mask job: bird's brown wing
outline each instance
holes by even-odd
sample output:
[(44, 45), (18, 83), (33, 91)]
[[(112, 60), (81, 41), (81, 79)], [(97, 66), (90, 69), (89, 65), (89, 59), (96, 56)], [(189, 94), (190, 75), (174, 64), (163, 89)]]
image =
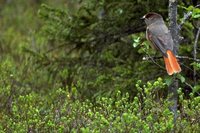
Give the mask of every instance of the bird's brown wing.
[(173, 51), (173, 41), (170, 33), (166, 27), (164, 26), (154, 26), (156, 27), (151, 27), (148, 29), (147, 30), (148, 40), (150, 40), (155, 46), (163, 55), (167, 57), (166, 51), (169, 50)]

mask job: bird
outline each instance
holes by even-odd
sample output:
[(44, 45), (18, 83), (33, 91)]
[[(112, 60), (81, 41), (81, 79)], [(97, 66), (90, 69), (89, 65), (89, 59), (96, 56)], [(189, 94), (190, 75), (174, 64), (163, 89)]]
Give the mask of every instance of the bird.
[(173, 74), (181, 72), (181, 68), (179, 64), (175, 55), (174, 44), (172, 37), (172, 36), (164, 21), (162, 16), (159, 14), (154, 12), (150, 12), (146, 14), (141, 18), (145, 21), (147, 27), (146, 28), (146, 39), (150, 41), (153, 48), (161, 52), (162, 55), (164, 59), (166, 71), (167, 71), (168, 75), (173, 75)]

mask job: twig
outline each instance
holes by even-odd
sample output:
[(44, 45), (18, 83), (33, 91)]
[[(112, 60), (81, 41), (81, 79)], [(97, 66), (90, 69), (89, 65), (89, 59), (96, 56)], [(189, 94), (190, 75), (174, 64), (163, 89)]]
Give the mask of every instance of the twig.
[[(184, 13), (184, 16), (181, 22), (178, 26), (179, 32), (181, 30), (184, 23), (191, 17), (193, 12), (191, 11), (186, 12), (188, 13)], [(196, 5), (195, 8), (196, 8), (200, 7), (200, 5)]]
[[(194, 49), (194, 60), (196, 60), (197, 56), (197, 45), (199, 37), (200, 31), (200, 27), (199, 27), (195, 38)], [(194, 85), (196, 85), (196, 69), (194, 68), (193, 78), (194, 80)]]
[(187, 69), (193, 72), (193, 69), (183, 63), (180, 64), (185, 67)]
[[(158, 60), (164, 57), (160, 56), (151, 56), (149, 55), (144, 57), (143, 56), (143, 60), (151, 60), (149, 59), (153, 60), (151, 59), (155, 60)], [(181, 59), (185, 59), (194, 61), (199, 62), (200, 62), (200, 59), (196, 58), (196, 59), (186, 56), (176, 56), (176, 58)]]
[[(165, 68), (158, 64), (155, 60), (155, 58), (147, 54), (148, 57), (143, 57), (143, 60), (149, 60), (150, 59), (154, 64), (163, 69), (165, 69)], [(164, 57), (158, 57), (159, 59)]]
[(142, 58), (144, 59), (142, 60), (146, 61), (151, 59), (156, 60), (158, 60), (164, 57), (158, 56), (159, 57), (155, 56), (151, 56), (149, 55)]
[(191, 17), (192, 13), (192, 11), (188, 11), (190, 12), (184, 13), (184, 17), (181, 22), (178, 26), (179, 32), (181, 30), (184, 23)]
[(200, 59), (196, 58), (196, 59), (186, 56), (175, 56), (179, 59), (185, 59), (194, 61), (199, 62), (200, 62)]

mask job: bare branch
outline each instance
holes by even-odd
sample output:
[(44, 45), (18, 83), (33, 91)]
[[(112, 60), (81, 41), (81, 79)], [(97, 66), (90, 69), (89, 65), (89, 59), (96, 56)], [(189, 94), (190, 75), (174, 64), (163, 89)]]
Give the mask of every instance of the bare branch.
[[(179, 32), (181, 30), (184, 23), (191, 17), (193, 12), (191, 11), (186, 12), (188, 13), (184, 13), (184, 17), (181, 22), (178, 26)], [(196, 5), (195, 8), (200, 7), (200, 5)]]
[(175, 56), (179, 59), (185, 59), (194, 61), (199, 62), (200, 62), (200, 59), (196, 58), (196, 59), (186, 56)]
[(191, 17), (192, 13), (192, 11), (188, 11), (190, 12), (184, 13), (184, 17), (178, 27), (179, 31), (181, 30), (184, 23)]
[[(200, 31), (200, 27), (199, 27), (195, 38), (194, 49), (193, 48), (194, 52), (194, 60), (198, 59), (197, 58), (197, 45), (199, 37)], [(196, 69), (194, 68), (193, 79), (194, 79), (194, 83), (196, 86)]]
[[(156, 60), (163, 58), (162, 56), (148, 56), (150, 55), (143, 57), (143, 58), (144, 61), (149, 60), (153, 60), (151, 59)], [(186, 56), (176, 56), (176, 58), (181, 59), (185, 59), (193, 61), (200, 62), (200, 59), (196, 58), (196, 59)]]
[(150, 56), (149, 54), (147, 57), (143, 57), (144, 62), (145, 61), (150, 60), (156, 65), (162, 69), (166, 69), (164, 67), (158, 64), (158, 63), (154, 60), (159, 59), (164, 57), (158, 57), (158, 58)]

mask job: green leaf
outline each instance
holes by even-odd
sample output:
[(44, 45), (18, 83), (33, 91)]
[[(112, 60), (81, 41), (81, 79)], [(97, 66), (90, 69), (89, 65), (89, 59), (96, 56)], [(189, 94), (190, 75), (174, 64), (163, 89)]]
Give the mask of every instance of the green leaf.
[(177, 78), (180, 79), (181, 83), (184, 83), (185, 81), (185, 77), (180, 74), (179, 75), (178, 73)]
[(200, 14), (196, 14), (191, 16), (194, 18), (200, 18)]
[(185, 7), (185, 6), (178, 5), (178, 7), (179, 7), (188, 11), (192, 11), (194, 8), (194, 6)]
[(172, 79), (174, 79), (170, 76), (169, 76), (165, 78), (165, 83), (168, 85), (166, 86), (170, 86), (172, 82)]
[(190, 11), (194, 9), (194, 6), (189, 6), (189, 7), (185, 9), (189, 11)]
[(199, 92), (200, 90), (200, 85), (195, 85), (197, 86), (194, 86), (192, 91), (194, 92), (192, 93)]
[(198, 8), (194, 8), (193, 13), (198, 14), (196, 13), (200, 13), (200, 9)]
[(138, 37), (134, 39), (133, 42), (133, 46), (134, 48), (138, 46), (140, 43), (140, 37)]
[(193, 66), (195, 70), (200, 70), (200, 63), (192, 62), (194, 63), (189, 64)]

